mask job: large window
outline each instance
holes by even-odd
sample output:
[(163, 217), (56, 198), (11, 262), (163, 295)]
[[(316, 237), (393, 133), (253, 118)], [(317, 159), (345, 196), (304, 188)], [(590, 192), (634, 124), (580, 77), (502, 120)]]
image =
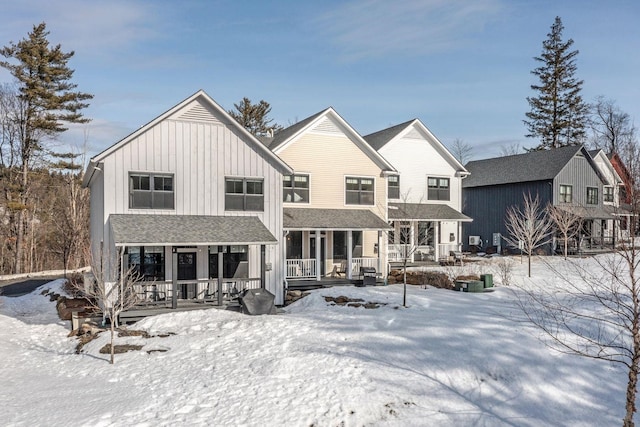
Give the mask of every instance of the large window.
[(288, 175), (283, 177), (283, 202), (300, 203), (309, 203), (309, 175)]
[(594, 187), (587, 187), (587, 198), (586, 203), (589, 204), (598, 204), (598, 188)]
[(418, 221), (418, 236), (417, 245), (423, 246), (428, 245), (433, 245), (433, 240), (432, 223), (425, 221)]
[(263, 180), (254, 178), (225, 178), (225, 209), (231, 211), (264, 211), (264, 199)]
[(603, 189), (603, 201), (606, 202), (613, 202), (614, 200), (614, 191), (613, 187), (609, 186), (605, 186)]
[(173, 175), (161, 174), (153, 174), (131, 173), (129, 177), (129, 189), (130, 193), (129, 206), (132, 209), (174, 209), (174, 194)]
[(357, 205), (374, 205), (375, 198), (374, 193), (374, 178), (346, 177), (346, 204)]
[[(333, 231), (333, 260), (347, 260), (347, 244), (348, 236), (347, 231)], [(362, 231), (352, 231), (352, 257), (361, 257), (362, 239)], [(312, 256), (316, 256), (313, 253)]]
[(428, 177), (428, 200), (439, 200), (446, 201), (450, 200), (450, 182), (449, 178)]
[[(239, 245), (235, 246), (222, 246), (223, 258), (223, 278), (249, 278), (248, 263), (248, 246), (244, 245)], [(211, 247), (209, 255), (209, 278), (217, 278), (219, 273), (218, 253), (216, 251), (219, 247)]]
[(161, 281), (165, 280), (165, 266), (164, 247), (158, 246), (137, 246), (133, 247), (128, 247), (125, 252), (128, 257), (128, 267), (141, 276), (143, 280), (150, 281), (156, 280)]
[(573, 199), (572, 198), (572, 186), (570, 185), (560, 185), (559, 196), (559, 202), (562, 203), (572, 203)]
[(392, 175), (388, 177), (388, 198), (391, 199), (399, 199), (400, 197), (400, 186), (399, 182), (400, 178), (398, 175)]

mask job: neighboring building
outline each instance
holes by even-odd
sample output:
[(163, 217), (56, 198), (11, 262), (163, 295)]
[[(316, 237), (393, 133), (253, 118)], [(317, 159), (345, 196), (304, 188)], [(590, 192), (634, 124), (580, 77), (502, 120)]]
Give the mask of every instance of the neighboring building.
[(603, 188), (603, 205), (605, 210), (612, 215), (612, 219), (603, 220), (601, 225), (603, 238), (609, 243), (614, 244), (618, 241), (629, 239), (629, 230), (631, 213), (621, 201), (625, 194), (625, 189), (624, 182), (609, 158), (603, 150), (599, 149), (589, 151), (597, 166), (598, 166), (605, 181)]
[[(91, 189), (91, 210), (90, 231), (94, 259), (110, 257), (102, 262), (107, 266), (112, 265), (115, 257), (120, 256), (121, 265), (133, 267), (153, 285), (152, 289), (142, 286), (141, 296), (175, 308), (178, 301), (199, 301), (209, 299), (220, 303), (238, 289), (264, 287), (275, 295), (277, 304), (283, 304), (284, 264), (282, 192), (282, 178), (291, 174), (292, 169), (243, 128), (222, 108), (203, 91), (199, 91), (90, 160), (83, 184)], [(110, 276), (115, 278), (116, 271), (109, 271)]]
[(351, 278), (358, 274), (361, 267), (374, 267), (378, 273), (387, 274), (386, 244), (387, 218), (387, 178), (389, 174), (396, 174), (394, 167), (377, 152), (369, 146), (355, 130), (330, 107), (279, 132), (273, 138), (262, 141), (276, 154), (294, 169), (294, 173), (285, 177), (281, 183), (284, 206), (284, 227), (286, 235), (286, 272), (288, 280), (303, 279), (321, 280), (322, 276), (339, 274)]
[(524, 154), (493, 158), (469, 162), (465, 167), (471, 175), (463, 181), (463, 212), (475, 220), (471, 223), (465, 223), (463, 227), (465, 248), (486, 250), (489, 246), (497, 249), (506, 247), (506, 242), (499, 236), (508, 236), (505, 220), (507, 209), (512, 206), (522, 206), (524, 195), (538, 196), (543, 207), (549, 205), (562, 206), (579, 214), (583, 221), (579, 242), (587, 246), (602, 241), (602, 221), (613, 218), (603, 207), (603, 187), (607, 182), (595, 162), (583, 146), (569, 146), (550, 150), (536, 151)]
[(363, 138), (396, 168), (398, 173), (389, 176), (387, 196), (389, 203), (388, 219), (392, 222), (393, 232), (388, 234), (389, 255), (390, 261), (398, 261), (402, 256), (402, 246), (406, 244), (415, 249), (411, 261), (419, 261), (427, 259), (439, 260), (461, 250), (462, 223), (472, 221), (469, 217), (461, 213), (462, 201), (462, 181), (469, 173), (419, 119), (414, 119), (368, 135)]

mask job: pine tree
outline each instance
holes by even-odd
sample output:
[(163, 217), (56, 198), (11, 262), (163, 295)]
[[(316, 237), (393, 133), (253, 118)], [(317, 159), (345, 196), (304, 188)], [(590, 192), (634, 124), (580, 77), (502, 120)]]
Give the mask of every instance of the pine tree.
[(30, 203), (30, 183), (29, 174), (37, 157), (49, 153), (45, 143), (66, 130), (65, 123), (85, 123), (89, 121), (80, 111), (88, 106), (87, 100), (92, 99), (92, 95), (74, 90), (78, 86), (71, 82), (74, 71), (68, 67), (67, 62), (75, 55), (73, 51), (66, 53), (62, 51), (60, 45), (50, 47), (45, 22), (35, 26), (25, 39), (0, 49), (0, 54), (11, 61), (0, 61), (0, 66), (8, 70), (16, 80), (21, 110), (15, 117), (21, 131), (19, 143), (19, 156), (20, 178), (17, 193), (17, 202), (20, 208), (17, 217), (15, 259), (14, 271), (19, 274), (23, 269), (22, 264), (26, 213)]
[(271, 125), (273, 119), (268, 118), (268, 115), (271, 111), (271, 105), (262, 99), (258, 104), (253, 104), (249, 98), (245, 97), (238, 104), (234, 104), (236, 111), (231, 110), (227, 112), (242, 126), (255, 136), (264, 136), (282, 129), (282, 126), (276, 124)]
[(534, 150), (555, 148), (570, 145), (578, 145), (583, 143), (585, 137), (588, 112), (588, 106), (583, 100), (580, 93), (583, 84), (583, 80), (577, 80), (574, 76), (577, 69), (576, 62), (576, 57), (579, 51), (570, 49), (574, 42), (570, 39), (564, 43), (562, 39), (563, 26), (560, 17), (556, 17), (547, 38), (543, 43), (542, 55), (533, 58), (543, 65), (530, 72), (539, 78), (540, 85), (531, 85), (531, 88), (539, 94), (534, 97), (527, 97), (531, 110), (525, 114), (527, 118), (524, 122), (528, 129), (527, 137), (539, 138), (540, 144)]

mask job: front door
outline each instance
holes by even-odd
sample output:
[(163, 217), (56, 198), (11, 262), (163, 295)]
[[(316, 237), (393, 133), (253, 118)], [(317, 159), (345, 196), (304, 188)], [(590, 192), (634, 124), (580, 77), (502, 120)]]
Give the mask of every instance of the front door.
[(178, 262), (178, 270), (177, 275), (178, 281), (186, 281), (193, 280), (193, 283), (180, 283), (178, 288), (179, 290), (179, 299), (194, 299), (196, 296), (196, 287), (197, 285), (195, 281), (197, 277), (196, 260), (197, 252), (180, 252), (177, 254)]
[[(325, 276), (325, 236), (321, 236), (320, 243), (320, 270), (321, 276)], [(310, 258), (315, 259), (316, 255), (316, 240), (315, 235), (311, 235), (310, 242)]]

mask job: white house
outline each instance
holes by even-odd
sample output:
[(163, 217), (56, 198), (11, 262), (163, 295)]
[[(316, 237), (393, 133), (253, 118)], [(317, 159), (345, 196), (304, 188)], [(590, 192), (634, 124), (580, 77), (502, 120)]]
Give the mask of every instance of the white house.
[(631, 213), (621, 205), (621, 195), (624, 190), (624, 182), (612, 164), (606, 153), (600, 149), (588, 151), (599, 169), (604, 179), (602, 200), (604, 209), (612, 215), (613, 219), (603, 219), (599, 225), (601, 229), (601, 236), (605, 239), (615, 243), (614, 241), (627, 240), (629, 237), (629, 230)]
[(282, 192), (283, 176), (293, 173), (289, 166), (242, 127), (205, 92), (199, 91), (90, 160), (83, 184), (91, 189), (91, 210), (90, 231), (94, 259), (120, 256), (122, 266), (134, 266), (150, 285), (139, 289), (142, 298), (154, 303), (175, 308), (178, 303), (210, 300), (222, 304), (225, 298), (244, 288), (264, 287), (276, 296), (276, 304), (283, 304), (283, 269), (278, 267), (284, 263)]
[(394, 261), (394, 254), (399, 254), (401, 245), (408, 244), (417, 248), (412, 258), (439, 260), (461, 250), (461, 223), (472, 219), (461, 213), (462, 199), (462, 180), (469, 174), (464, 167), (429, 130), (420, 120), (414, 119), (368, 135), (363, 138), (397, 169), (397, 175), (389, 177), (388, 198), (389, 204), (388, 219), (394, 222), (394, 233), (389, 234), (390, 260)]

